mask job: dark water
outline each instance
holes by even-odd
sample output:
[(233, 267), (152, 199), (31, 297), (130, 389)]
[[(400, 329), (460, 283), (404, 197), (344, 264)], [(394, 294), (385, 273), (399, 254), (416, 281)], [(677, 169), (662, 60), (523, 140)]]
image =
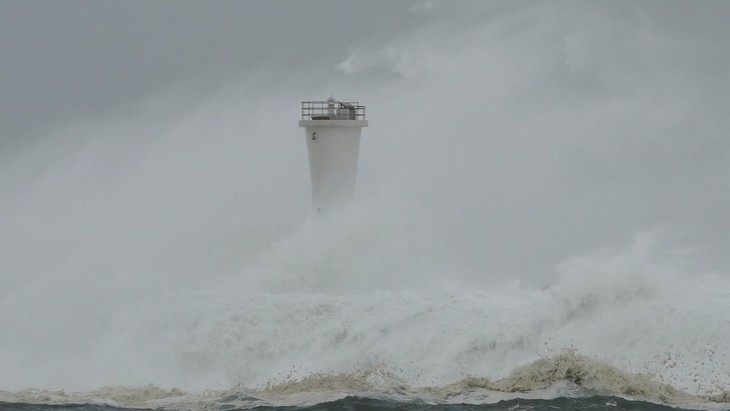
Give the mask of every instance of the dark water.
[(682, 410), (677, 408), (640, 401), (631, 401), (615, 397), (596, 396), (588, 398), (562, 398), (547, 400), (528, 400), (518, 399), (500, 402), (495, 404), (481, 405), (454, 404), (448, 405), (435, 405), (406, 403), (365, 398), (349, 397), (333, 402), (319, 404), (308, 407), (259, 407), (258, 410), (309, 410), (314, 411), (337, 410), (405, 410), (412, 411), (419, 410), (438, 411), (442, 410), (455, 411), (480, 410), (499, 411), (544, 410), (650, 410), (658, 411), (665, 410)]
[[(687, 410), (683, 408), (677, 408), (640, 401), (631, 401), (616, 397), (600, 396), (585, 398), (562, 398), (547, 400), (528, 400), (518, 399), (500, 402), (495, 404), (481, 405), (456, 404), (444, 405), (432, 405), (420, 403), (408, 403), (368, 398), (348, 397), (335, 401), (304, 407), (271, 407), (267, 406), (252, 408), (256, 410), (278, 410), (283, 411), (306, 410), (311, 411), (344, 410), (360, 411), (375, 410), (396, 410), (413, 411), (417, 410), (438, 411), (444, 410), (453, 411), (484, 410), (494, 411), (551, 410), (651, 410), (655, 411), (670, 410)], [(62, 405), (44, 405), (0, 402), (0, 410), (8, 411), (126, 411), (138, 409), (86, 404)], [(235, 410), (224, 405), (216, 406), (211, 403), (211, 407), (205, 409), (226, 411)]]

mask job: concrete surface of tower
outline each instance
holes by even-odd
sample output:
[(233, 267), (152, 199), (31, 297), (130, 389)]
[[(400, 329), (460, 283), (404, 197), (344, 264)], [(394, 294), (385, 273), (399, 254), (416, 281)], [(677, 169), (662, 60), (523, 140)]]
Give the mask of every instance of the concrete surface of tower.
[(356, 102), (338, 101), (331, 97), (325, 101), (302, 101), (300, 127), (304, 127), (308, 151), (312, 186), (313, 207), (316, 212), (326, 212), (349, 201), (354, 197), (355, 189), (361, 130), (369, 125), (365, 115), (365, 107)]

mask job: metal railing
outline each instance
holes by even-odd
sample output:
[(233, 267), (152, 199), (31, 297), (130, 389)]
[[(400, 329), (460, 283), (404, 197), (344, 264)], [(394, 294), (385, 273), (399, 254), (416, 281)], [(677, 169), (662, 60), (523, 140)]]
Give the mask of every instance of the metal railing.
[(301, 120), (366, 120), (365, 106), (361, 106), (358, 102), (346, 102), (329, 100), (331, 101), (306, 101), (302, 102), (301, 111)]

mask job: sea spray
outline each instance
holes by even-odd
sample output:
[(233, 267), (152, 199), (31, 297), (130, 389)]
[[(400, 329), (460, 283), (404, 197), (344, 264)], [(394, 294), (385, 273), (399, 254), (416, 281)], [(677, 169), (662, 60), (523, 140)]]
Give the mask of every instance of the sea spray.
[(267, 383), (261, 387), (253, 388), (237, 385), (226, 390), (210, 390), (202, 392), (184, 392), (178, 389), (164, 390), (154, 386), (129, 387), (111, 386), (87, 392), (72, 392), (45, 390), (27, 390), (16, 392), (0, 391), (0, 402), (20, 402), (34, 404), (104, 404), (123, 407), (200, 410), (221, 407), (251, 408), (258, 406), (305, 406), (337, 400), (351, 396), (381, 399), (403, 403), (442, 404), (492, 404), (517, 398), (530, 399), (550, 399), (559, 397), (588, 398), (598, 395), (618, 397), (660, 404), (703, 409), (714, 409), (711, 403), (729, 403), (727, 392), (709, 397), (695, 396), (657, 381), (652, 376), (625, 372), (609, 364), (581, 355), (573, 350), (567, 350), (559, 355), (542, 359), (515, 369), (506, 378), (495, 380), (485, 377), (468, 376), (456, 382), (442, 386), (413, 386), (390, 371), (386, 363), (369, 370), (364, 369), (343, 373), (314, 373), (303, 378)]

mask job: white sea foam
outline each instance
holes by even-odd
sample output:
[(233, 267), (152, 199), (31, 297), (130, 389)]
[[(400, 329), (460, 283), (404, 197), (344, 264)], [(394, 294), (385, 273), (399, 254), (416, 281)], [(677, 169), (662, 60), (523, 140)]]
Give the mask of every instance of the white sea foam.
[[(559, 266), (559, 280), (545, 289), (527, 289), (517, 283), (468, 288), (453, 282), (426, 282), (406, 288), (385, 289), (385, 278), (376, 278), (358, 294), (367, 259), (378, 257), (385, 245), (359, 221), (345, 215), (338, 223), (312, 221), (276, 244), (247, 273), (207, 287), (121, 303), (92, 317), (95, 334), (89, 334), (89, 324), (68, 322), (63, 337), (67, 354), (18, 350), (22, 335), (6, 339), (17, 349), (2, 352), (4, 364), (17, 364), (11, 373), (2, 373), (2, 387), (21, 389), (36, 386), (39, 376), (51, 377), (39, 387), (76, 389), (110, 384), (143, 387), (151, 382), (166, 389), (137, 388), (125, 393), (100, 390), (67, 398), (44, 391), (4, 394), (6, 399), (26, 394), (39, 400), (70, 401), (83, 397), (132, 407), (183, 394), (170, 388), (196, 393), (206, 390), (217, 400), (234, 385), (247, 394), (272, 403), (307, 403), (350, 393), (361, 393), (475, 402), (507, 397), (493, 392), (543, 396), (568, 395), (571, 389), (624, 396), (672, 404), (698, 402), (711, 397), (721, 401), (730, 384), (730, 328), (725, 313), (730, 312), (729, 283), (723, 276), (689, 276), (676, 267), (652, 263), (652, 236), (640, 235), (630, 247), (617, 254), (599, 253), (572, 259)], [(16, 323), (22, 316), (4, 316), (5, 326), (24, 327), (49, 341), (61, 330)], [(362, 252), (337, 253), (330, 259), (319, 244), (311, 244), (311, 230), (317, 230), (333, 249), (355, 247)], [(44, 289), (28, 291), (28, 302), (38, 302), (49, 296)], [(210, 397), (189, 394), (184, 401), (209, 401)], [(401, 229), (392, 225), (382, 231)]]

